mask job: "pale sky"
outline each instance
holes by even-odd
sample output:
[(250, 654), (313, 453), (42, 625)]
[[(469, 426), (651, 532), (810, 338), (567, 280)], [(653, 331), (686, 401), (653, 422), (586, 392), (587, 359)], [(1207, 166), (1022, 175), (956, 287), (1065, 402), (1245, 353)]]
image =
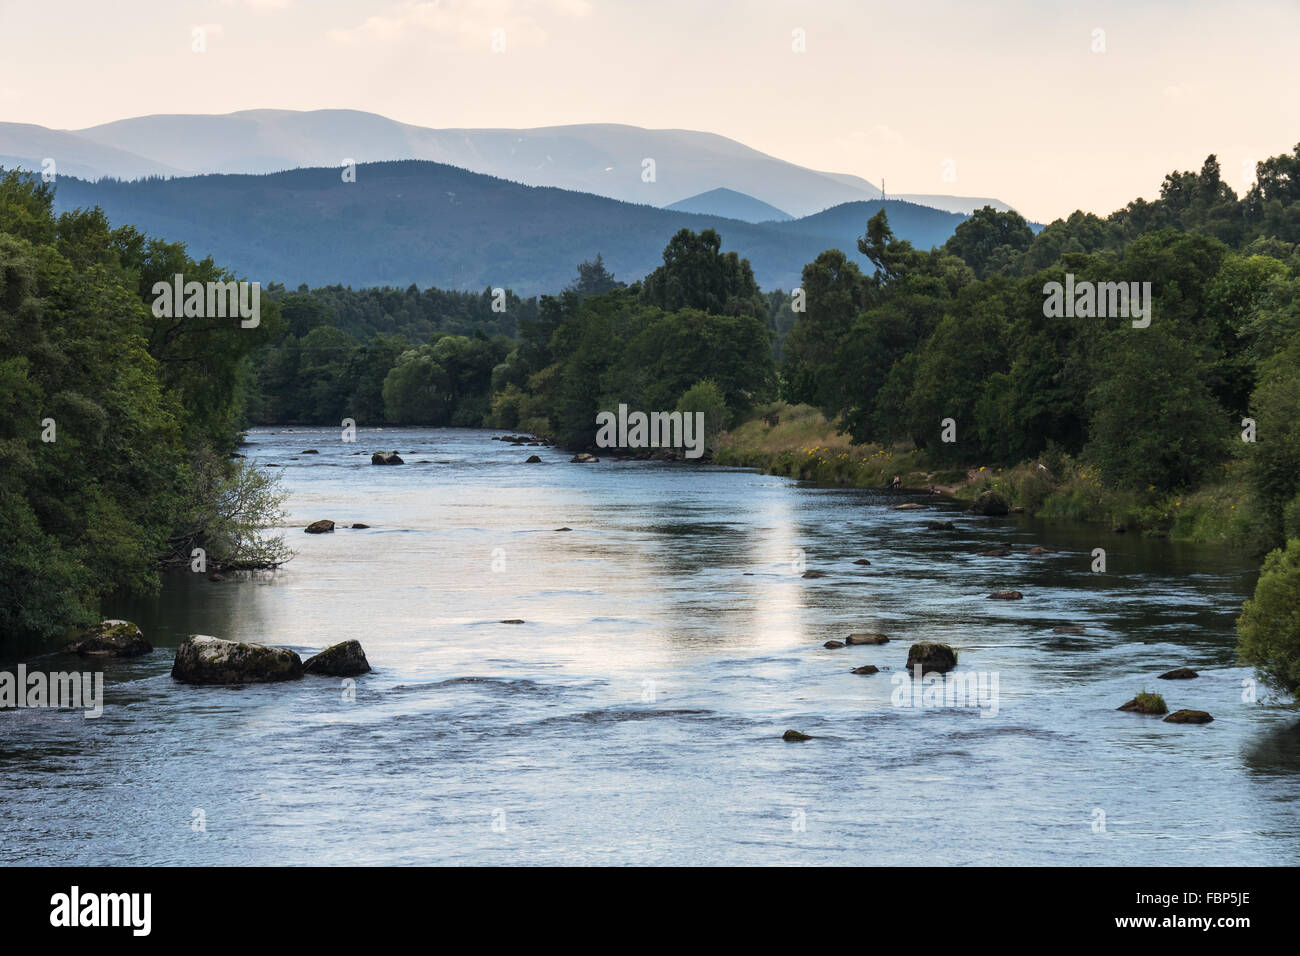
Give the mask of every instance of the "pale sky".
[[(1254, 160), (1292, 149), (1300, 140), (1300, 0), (1106, 0), (895, 0), (645, 0), (399, 0), (0, 0), (0, 120), (72, 129), (148, 113), (221, 113), (250, 108), (352, 108), (430, 127), (526, 127), (602, 121), (716, 132), (802, 166), (887, 181), (888, 191), (996, 196), (1043, 222), (1081, 208), (1105, 214), (1137, 196), (1154, 197), (1166, 171), (1196, 168), (1213, 151), (1238, 192)], [(206, 52), (192, 52), (193, 28), (206, 28)], [(505, 30), (505, 52), (491, 50), (495, 28)], [(794, 30), (802, 30), (807, 52), (794, 52)]]

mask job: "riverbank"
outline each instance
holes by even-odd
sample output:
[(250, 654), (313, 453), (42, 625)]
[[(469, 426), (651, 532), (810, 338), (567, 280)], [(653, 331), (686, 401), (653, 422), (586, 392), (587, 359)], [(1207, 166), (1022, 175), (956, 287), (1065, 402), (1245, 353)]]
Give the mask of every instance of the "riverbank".
[(777, 403), (759, 408), (755, 417), (722, 434), (713, 457), (717, 464), (749, 467), (827, 486), (879, 488), (898, 476), (904, 489), (934, 490), (960, 500), (973, 500), (984, 491), (996, 491), (1011, 508), (1042, 519), (1103, 524), (1113, 529), (1187, 542), (1216, 544), (1253, 551), (1263, 551), (1267, 542), (1239, 461), (1230, 462), (1219, 480), (1183, 494), (1140, 493), (1105, 487), (1095, 467), (1067, 455), (1056, 454), (1010, 466), (985, 463), (956, 464), (933, 461), (924, 451), (904, 446), (855, 445), (815, 408)]

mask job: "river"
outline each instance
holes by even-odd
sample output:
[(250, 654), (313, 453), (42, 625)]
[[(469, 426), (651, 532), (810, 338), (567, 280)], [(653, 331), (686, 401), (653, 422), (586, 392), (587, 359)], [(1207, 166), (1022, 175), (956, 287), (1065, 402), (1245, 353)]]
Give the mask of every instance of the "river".
[[(475, 429), (364, 429), (350, 445), (333, 429), (255, 429), (244, 452), (263, 466), (275, 463), (289, 492), (287, 538), (298, 554), (284, 569), (214, 584), (198, 573), (172, 575), (159, 597), (106, 609), (140, 624), (156, 651), (140, 659), (108, 662), (103, 716), (49, 708), (0, 711), (0, 862), (87, 864), (1293, 864), (1300, 860), (1300, 725), (1295, 711), (1248, 699), (1250, 671), (1234, 665), (1233, 621), (1254, 583), (1257, 564), (1244, 554), (1025, 518), (976, 518), (953, 503), (920, 498), (921, 510), (894, 510), (902, 498), (872, 491), (818, 488), (738, 469), (646, 462), (571, 463), (559, 449), (511, 446)], [(360, 639), (374, 669), (349, 689), (336, 677), (238, 688), (178, 685), (169, 675), (174, 648), (189, 633), (285, 645), (305, 656), (338, 640)], [(959, 670), (996, 678), (997, 696), (976, 706), (900, 706), (908, 646), (920, 639), (951, 643), (960, 653)], [(1191, 727), (1115, 709), (1144, 688), (1217, 719)], [(890, 644), (825, 649), (822, 643), (862, 630), (887, 633)], [(399, 450), (405, 466), (372, 467), (371, 450)], [(323, 517), (339, 523), (334, 534), (303, 535), (303, 526)], [(1179, 665), (1199, 670), (1196, 680), (1156, 680)], [(1004, 587), (1023, 591), (1020, 602), (987, 599)], [(1107, 571), (1091, 571), (1096, 547), (1106, 549)], [(800, 744), (781, 740), (787, 728), (813, 736)], [(1053, 634), (1063, 624), (1084, 625), (1083, 635)], [(927, 530), (934, 519), (954, 521), (955, 531)], [(76, 667), (60, 656), (28, 666)], [(979, 557), (996, 546), (1012, 549), (1011, 557)]]

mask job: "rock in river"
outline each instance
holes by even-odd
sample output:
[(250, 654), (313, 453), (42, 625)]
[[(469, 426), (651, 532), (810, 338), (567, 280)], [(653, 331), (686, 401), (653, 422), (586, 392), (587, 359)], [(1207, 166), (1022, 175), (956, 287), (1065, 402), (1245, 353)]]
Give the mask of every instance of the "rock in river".
[(178, 647), (171, 675), (180, 682), (196, 684), (236, 684), (274, 682), (297, 679), (303, 675), (303, 664), (298, 655), (289, 649), (227, 640), (205, 635), (191, 635)]
[(988, 595), (989, 599), (1002, 600), (1019, 600), (1023, 598), (1023, 594), (1016, 590), (1001, 590)]
[(934, 672), (942, 673), (951, 670), (957, 666), (957, 655), (953, 648), (946, 644), (931, 642), (923, 642), (912, 645), (909, 649), (907, 664), (909, 671), (919, 665), (923, 674)]
[(866, 632), (851, 633), (846, 640), (847, 645), (881, 645), (889, 642), (890, 638), (883, 634)]
[(123, 620), (110, 619), (101, 621), (65, 647), (67, 652), (85, 656), (104, 656), (127, 657), (138, 656), (152, 651), (152, 646), (145, 638), (137, 625)]
[(1162, 695), (1142, 692), (1134, 698), (1118, 707), (1117, 710), (1153, 715), (1159, 715), (1167, 713), (1167, 707)]
[(873, 665), (862, 665), (852, 670), (852, 674), (865, 675), (875, 674), (879, 672), (879, 668)]
[(543, 461), (538, 455), (534, 454), (528, 457), (525, 461), (525, 463), (540, 463)]
[(391, 452), (376, 452), (372, 454), (371, 465), (400, 465), (404, 464), (404, 460), (398, 455), (397, 451)]
[(1172, 680), (1197, 678), (1200, 675), (1194, 670), (1187, 667), (1182, 667), (1160, 674), (1158, 679)]
[(823, 646), (828, 649), (838, 649), (846, 646), (844, 642), (836, 640), (827, 640)]
[(787, 742), (800, 742), (812, 739), (810, 735), (805, 734), (796, 730), (790, 729), (783, 734), (783, 740)]
[(328, 647), (306, 661), (302, 668), (304, 673), (332, 676), (352, 676), (368, 672), (372, 669), (360, 644), (357, 640), (348, 640)]
[(322, 519), (311, 523), (304, 529), (306, 533), (313, 534), (332, 533), (335, 528), (335, 523), (331, 520)]
[(1212, 722), (1214, 718), (1206, 712), (1198, 710), (1182, 709), (1170, 714), (1164, 718), (1164, 722), (1181, 724), (1183, 723), (1200, 724)]
[(1008, 504), (1002, 496), (993, 490), (986, 490), (977, 496), (970, 509), (972, 513), (979, 515), (996, 516), (1004, 516), (1008, 514), (1009, 510)]

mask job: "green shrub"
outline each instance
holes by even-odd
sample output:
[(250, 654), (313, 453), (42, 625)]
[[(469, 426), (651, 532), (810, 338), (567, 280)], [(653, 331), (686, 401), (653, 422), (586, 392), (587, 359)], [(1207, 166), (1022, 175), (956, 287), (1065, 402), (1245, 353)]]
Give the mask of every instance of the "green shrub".
[(1245, 663), (1254, 666), (1266, 682), (1295, 695), (1300, 688), (1300, 539), (1291, 539), (1284, 549), (1276, 549), (1266, 557), (1253, 598), (1247, 601), (1237, 622), (1239, 658)]

